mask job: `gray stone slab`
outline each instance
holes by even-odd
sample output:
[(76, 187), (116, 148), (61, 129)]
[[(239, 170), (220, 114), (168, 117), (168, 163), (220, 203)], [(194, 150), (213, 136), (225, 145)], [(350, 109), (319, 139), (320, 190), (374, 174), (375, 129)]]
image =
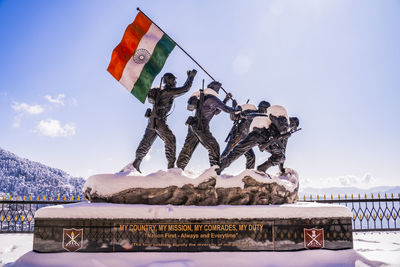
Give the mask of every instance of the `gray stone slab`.
[[(114, 252), (165, 251), (185, 252), (206, 251), (273, 251), (306, 249), (304, 229), (316, 229), (323, 232), (323, 249), (345, 249), (353, 247), (352, 234), (352, 221), (350, 216), (344, 217), (293, 218), (284, 218), (268, 217), (267, 213), (256, 218), (246, 218), (246, 211), (244, 207), (243, 213), (234, 218), (224, 218), (224, 213), (220, 213), (220, 218), (191, 219), (187, 218), (155, 218), (138, 218), (137, 214), (130, 219), (128, 215), (123, 218), (90, 218), (82, 213), (82, 218), (70, 217), (62, 218), (58, 212), (54, 218), (50, 218), (51, 212), (46, 211), (47, 218), (41, 216), (35, 217), (34, 239), (33, 250), (37, 252), (65, 252), (69, 251), (86, 252)], [(223, 210), (227, 213), (234, 207), (225, 206)], [(193, 212), (200, 212), (193, 207)], [(324, 214), (320, 207), (319, 214)]]

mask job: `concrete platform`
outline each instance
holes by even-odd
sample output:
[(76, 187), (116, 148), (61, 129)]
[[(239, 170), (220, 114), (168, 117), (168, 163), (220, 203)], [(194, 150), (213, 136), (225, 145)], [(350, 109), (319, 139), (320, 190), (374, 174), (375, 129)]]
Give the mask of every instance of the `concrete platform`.
[(326, 204), (304, 203), (281, 205), (255, 206), (179, 206), (130, 205), (102, 203), (79, 203), (67, 205), (42, 208), (36, 212), (33, 250), (37, 252), (136, 252), (140, 251), (163, 252), (169, 251), (180, 252), (223, 251), (281, 251), (311, 249), (345, 249), (353, 247), (352, 234), (352, 215), (349, 209), (343, 206)]

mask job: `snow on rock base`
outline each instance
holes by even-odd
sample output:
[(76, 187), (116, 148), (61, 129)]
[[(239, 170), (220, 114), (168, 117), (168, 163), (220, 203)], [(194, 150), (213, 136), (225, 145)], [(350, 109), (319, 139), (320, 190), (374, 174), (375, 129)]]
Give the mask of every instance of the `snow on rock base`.
[(299, 185), (297, 172), (286, 167), (285, 173), (274, 176), (252, 170), (246, 170), (235, 176), (224, 175), (218, 176), (215, 171), (215, 167), (212, 167), (196, 178), (192, 178), (188, 172), (180, 169), (171, 169), (167, 171), (159, 171), (145, 176), (141, 176), (136, 173), (132, 175), (126, 173), (108, 174), (102, 174), (89, 177), (83, 189), (85, 195), (91, 202), (104, 202), (130, 204), (140, 204), (163, 205), (169, 204), (176, 205), (192, 205), (203, 206), (226, 205), (254, 205), (285, 204), (296, 203)]

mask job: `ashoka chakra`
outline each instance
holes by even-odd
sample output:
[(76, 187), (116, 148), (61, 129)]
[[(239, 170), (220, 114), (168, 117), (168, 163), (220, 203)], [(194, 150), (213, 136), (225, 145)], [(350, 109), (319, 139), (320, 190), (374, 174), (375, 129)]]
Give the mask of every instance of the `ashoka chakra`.
[(147, 63), (147, 62), (150, 58), (150, 52), (145, 49), (138, 49), (135, 53), (133, 57), (133, 61), (138, 64), (143, 64)]

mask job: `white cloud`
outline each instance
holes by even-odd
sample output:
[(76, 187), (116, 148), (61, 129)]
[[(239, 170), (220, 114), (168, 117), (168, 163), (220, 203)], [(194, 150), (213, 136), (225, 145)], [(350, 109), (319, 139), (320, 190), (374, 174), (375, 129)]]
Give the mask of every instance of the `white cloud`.
[(310, 181), (309, 182), (311, 183), (307, 183), (307, 186), (322, 188), (329, 187), (349, 187), (368, 188), (372, 186), (376, 186), (376, 181), (374, 177), (372, 175), (367, 173), (361, 177), (360, 177), (353, 175), (346, 175), (335, 177), (323, 178)]
[(372, 175), (367, 173), (362, 177), (357, 177), (353, 175), (342, 176), (338, 177), (338, 178), (340, 185), (345, 186), (363, 186), (372, 185), (375, 181), (375, 180), (372, 176)]
[(58, 94), (57, 97), (53, 98), (52, 96), (46, 95), (43, 97), (51, 103), (56, 104), (58, 104), (64, 106), (64, 101), (65, 95), (63, 94)]
[(367, 173), (368, 174), (365, 174), (363, 178), (361, 180), (362, 183), (367, 184), (371, 184), (375, 183), (376, 180), (375, 179), (371, 174)]
[(351, 186), (356, 185), (360, 183), (360, 179), (357, 177), (352, 175), (348, 175), (346, 176), (340, 176), (338, 177), (339, 183), (343, 186)]
[(312, 183), (310, 179), (309, 178), (305, 178), (301, 177), (299, 178), (299, 182), (304, 188), (304, 186), (308, 186), (312, 185)]
[(243, 55), (239, 55), (234, 59), (232, 67), (233, 67), (233, 71), (237, 74), (242, 75), (248, 72), (252, 64), (252, 61), (249, 56), (245, 55), (241, 54)]
[(72, 136), (76, 133), (74, 124), (65, 124), (63, 127), (61, 124), (58, 120), (48, 119), (46, 120), (41, 120), (37, 126), (35, 132), (41, 135), (52, 137), (65, 137)]
[(43, 112), (44, 110), (44, 108), (42, 106), (38, 105), (30, 105), (26, 103), (24, 103), (14, 102), (14, 103), (12, 106), (12, 107), (16, 112), (28, 114), (33, 115), (37, 115)]

